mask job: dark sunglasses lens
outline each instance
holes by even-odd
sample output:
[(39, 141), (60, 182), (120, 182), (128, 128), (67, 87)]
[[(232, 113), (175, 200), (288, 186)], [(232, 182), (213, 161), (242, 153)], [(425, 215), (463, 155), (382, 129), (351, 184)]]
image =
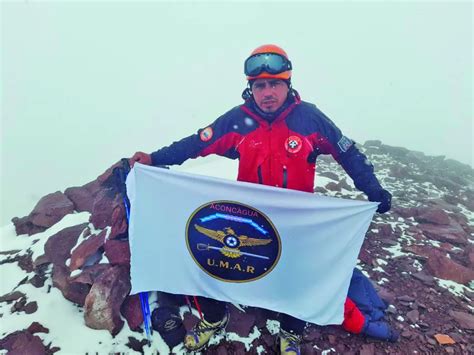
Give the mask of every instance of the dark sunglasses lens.
[(247, 59), (245, 63), (245, 74), (251, 76), (259, 75), (263, 71), (267, 72), (271, 74), (277, 74), (289, 69), (288, 68), (288, 63), (286, 59), (281, 56), (277, 54), (263, 54), (261, 55), (256, 55)]

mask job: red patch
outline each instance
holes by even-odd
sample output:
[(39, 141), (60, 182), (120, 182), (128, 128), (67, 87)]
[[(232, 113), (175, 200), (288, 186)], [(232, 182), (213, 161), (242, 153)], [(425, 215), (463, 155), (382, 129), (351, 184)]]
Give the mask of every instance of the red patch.
[(289, 136), (285, 142), (285, 148), (288, 152), (292, 153), (296, 153), (300, 151), (302, 147), (302, 140), (300, 137), (296, 136)]
[(205, 142), (209, 141), (212, 138), (213, 134), (213, 130), (211, 127), (207, 127), (203, 129), (200, 134), (200, 139)]

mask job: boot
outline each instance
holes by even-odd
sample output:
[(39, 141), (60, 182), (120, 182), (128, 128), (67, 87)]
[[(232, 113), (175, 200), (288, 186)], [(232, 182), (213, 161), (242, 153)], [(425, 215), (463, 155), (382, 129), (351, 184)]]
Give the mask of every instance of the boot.
[(193, 328), (192, 330), (188, 331), (186, 335), (184, 340), (184, 344), (187, 349), (191, 351), (198, 351), (204, 347), (209, 341), (212, 336), (225, 328), (228, 322), (229, 318), (229, 313), (227, 312), (222, 320), (214, 323), (210, 323), (204, 319), (200, 320)]
[(288, 332), (282, 329), (280, 329), (279, 337), (280, 339), (280, 352), (281, 354), (290, 355), (300, 355), (300, 350), (301, 336), (296, 335)]

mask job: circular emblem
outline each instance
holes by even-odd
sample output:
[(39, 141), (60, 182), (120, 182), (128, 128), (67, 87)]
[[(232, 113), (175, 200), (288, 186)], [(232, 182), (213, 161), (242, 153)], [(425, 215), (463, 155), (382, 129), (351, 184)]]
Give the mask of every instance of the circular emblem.
[(272, 271), (278, 262), (281, 254), (281, 241), (277, 230), (268, 217), (255, 208), (233, 201), (214, 201), (201, 206), (193, 212), (186, 225), (186, 241), (188, 249), (193, 259), (201, 269), (209, 275), (222, 281), (233, 282), (244, 282), (253, 281), (263, 277)]
[(300, 137), (296, 136), (289, 136), (285, 142), (285, 148), (288, 152), (292, 153), (296, 153), (300, 151), (302, 147), (302, 141)]
[(210, 127), (205, 127), (200, 133), (200, 139), (205, 142), (209, 141), (212, 138), (213, 134), (213, 129)]

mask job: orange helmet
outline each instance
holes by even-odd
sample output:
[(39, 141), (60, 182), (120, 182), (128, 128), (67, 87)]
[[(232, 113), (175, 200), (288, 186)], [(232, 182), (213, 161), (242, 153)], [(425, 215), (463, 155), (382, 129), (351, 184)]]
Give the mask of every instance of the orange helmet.
[(257, 47), (246, 60), (244, 66), (244, 71), (247, 77), (247, 80), (252, 80), (264, 78), (273, 78), (277, 79), (288, 80), (291, 78), (292, 66), (287, 54), (281, 47), (273, 44), (268, 44)]

